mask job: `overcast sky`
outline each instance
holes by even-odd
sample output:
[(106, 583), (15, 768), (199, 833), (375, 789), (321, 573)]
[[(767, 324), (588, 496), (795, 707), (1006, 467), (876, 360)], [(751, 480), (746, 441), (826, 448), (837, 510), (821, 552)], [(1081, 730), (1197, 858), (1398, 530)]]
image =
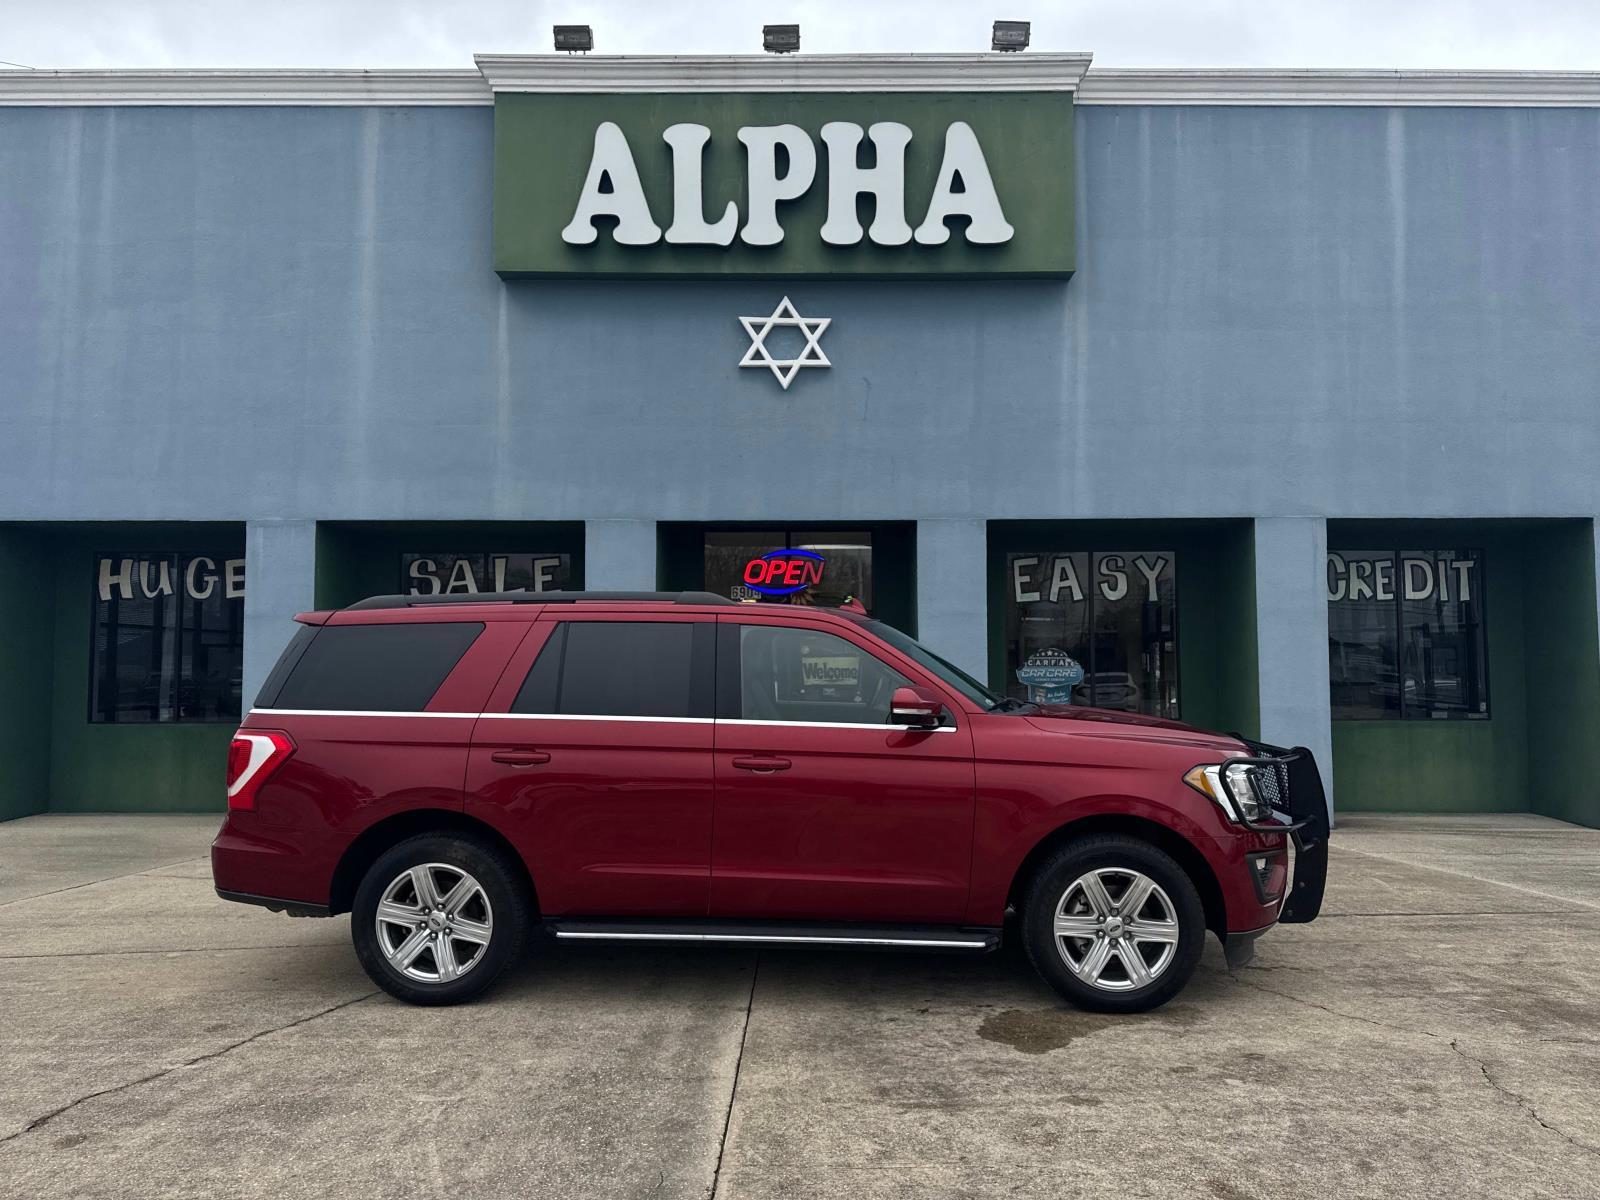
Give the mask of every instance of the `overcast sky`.
[(0, 0), (0, 60), (36, 67), (467, 67), (474, 52), (540, 52), (549, 50), (553, 22), (592, 24), (598, 51), (608, 53), (758, 52), (762, 22), (799, 22), (805, 52), (969, 51), (987, 49), (991, 19), (1031, 19), (1034, 49), (1092, 51), (1099, 66), (1268, 66), (1600, 69), (1600, 0), (993, 0), (590, 0), (30, 0)]

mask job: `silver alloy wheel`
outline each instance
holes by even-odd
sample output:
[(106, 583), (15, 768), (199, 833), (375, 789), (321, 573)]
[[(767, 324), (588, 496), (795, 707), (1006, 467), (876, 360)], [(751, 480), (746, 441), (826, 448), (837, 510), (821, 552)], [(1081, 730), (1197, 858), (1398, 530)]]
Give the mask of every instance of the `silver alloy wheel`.
[(476, 879), (458, 866), (438, 862), (415, 865), (399, 875), (384, 889), (377, 906), (375, 919), (379, 948), (391, 966), (408, 979), (429, 983), (444, 983), (459, 978), (481, 961), (492, 937), (493, 914), (486, 892)]
[(1101, 868), (1086, 873), (1068, 886), (1054, 912), (1054, 934), (1058, 951), (1068, 967), (1079, 980), (1097, 989), (1115, 992), (1131, 991), (1149, 985), (1167, 969), (1175, 957), (1180, 932), (1175, 906), (1162, 888), (1147, 876), (1131, 868)]

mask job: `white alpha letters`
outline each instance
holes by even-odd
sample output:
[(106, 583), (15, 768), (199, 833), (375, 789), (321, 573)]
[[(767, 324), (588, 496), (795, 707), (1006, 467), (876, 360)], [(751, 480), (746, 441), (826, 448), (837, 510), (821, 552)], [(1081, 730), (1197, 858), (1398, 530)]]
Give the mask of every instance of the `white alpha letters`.
[[(194, 600), (204, 600), (210, 597), (216, 586), (215, 562), (204, 555), (190, 559), (185, 572), (185, 587), (187, 595)], [(200, 589), (198, 585), (202, 577), (204, 581), (204, 590)], [(203, 564), (203, 577), (199, 573)]]
[(437, 563), (432, 559), (419, 557), (410, 564), (408, 573), (412, 582), (410, 595), (434, 595), (440, 592), (440, 582), (437, 576)]
[[(1012, 238), (1015, 230), (1005, 219), (983, 152), (971, 127), (964, 122), (951, 123), (946, 132), (944, 156), (925, 218), (915, 233), (916, 242), (926, 245), (943, 245), (950, 237), (945, 223), (948, 217), (963, 215), (971, 218), (965, 236), (970, 243), (987, 245), (1004, 243)], [(952, 186), (958, 174), (964, 190), (955, 191)]]
[[(816, 165), (815, 148), (808, 134), (795, 124), (744, 128), (737, 135), (747, 148), (748, 196), (749, 214), (740, 236), (746, 244), (764, 246), (781, 244), (785, 234), (776, 217), (777, 202), (795, 199), (804, 194), (814, 180)], [(776, 148), (781, 145), (787, 151), (789, 160), (787, 172), (780, 178), (777, 173)]]
[(867, 193), (875, 198), (875, 214), (870, 230), (871, 240), (879, 245), (905, 245), (913, 235), (904, 215), (905, 153), (913, 134), (906, 125), (895, 122), (875, 122), (867, 132), (875, 148), (876, 164), (868, 169), (858, 164), (858, 149), (863, 135), (862, 126), (848, 122), (827, 122), (820, 131), (828, 150), (828, 216), (820, 231), (823, 241), (834, 246), (859, 244), (863, 232), (856, 213), (858, 194)]
[(1061, 555), (1055, 559), (1049, 591), (1050, 603), (1059, 603), (1061, 592), (1066, 591), (1074, 602), (1082, 602), (1084, 598), (1083, 590), (1071, 556)]
[(1035, 556), (1015, 558), (1012, 563), (1012, 576), (1014, 600), (1019, 603), (1030, 603), (1039, 601), (1041, 597), (1037, 590), (1028, 586), (1028, 572), (1039, 564), (1039, 558)]
[(1107, 554), (1100, 559), (1099, 573), (1104, 577), (1099, 584), (1102, 595), (1107, 601), (1116, 601), (1122, 599), (1128, 592), (1128, 579), (1123, 556)]
[(663, 138), (671, 148), (674, 172), (674, 199), (673, 222), (664, 236), (667, 243), (728, 246), (733, 242), (738, 224), (737, 204), (730, 199), (721, 218), (714, 225), (705, 222), (703, 204), (703, 150), (711, 135), (709, 128), (701, 124), (681, 123), (672, 125), (664, 131)]
[(1414, 558), (1404, 558), (1402, 562), (1403, 597), (1407, 601), (1417, 601), (1431, 598), (1433, 591), (1433, 577), (1431, 565), (1426, 559)]
[(532, 581), (533, 585), (531, 590), (535, 592), (542, 592), (550, 590), (555, 581), (555, 572), (559, 568), (561, 561), (559, 557), (539, 557), (532, 560), (531, 567)]
[[(118, 591), (122, 600), (132, 600), (132, 579), (133, 561), (127, 558), (116, 560), (102, 557), (99, 561), (98, 588), (99, 599), (103, 602), (110, 601), (113, 585)], [(114, 560), (118, 565), (115, 572), (111, 571)]]
[[(173, 583), (170, 560), (163, 558), (153, 563), (149, 560), (140, 560), (139, 567), (140, 588), (144, 598), (154, 598), (160, 595), (173, 596)], [(153, 588), (150, 579), (150, 569), (152, 565), (157, 567), (156, 583)]]
[[(595, 216), (615, 216), (618, 221), (612, 236), (617, 243), (627, 245), (651, 245), (660, 239), (661, 231), (652, 218), (629, 145), (620, 128), (614, 122), (603, 122), (596, 128), (591, 163), (574, 215), (560, 235), (566, 243), (577, 245), (591, 245), (598, 236), (593, 223)], [(610, 180), (611, 192), (603, 192), (600, 187), (605, 179)]]
[(1157, 554), (1153, 563), (1149, 562), (1142, 556), (1136, 557), (1134, 561), (1134, 566), (1145, 579), (1147, 586), (1147, 602), (1155, 603), (1159, 600), (1158, 583), (1158, 577), (1167, 564), (1167, 559), (1163, 556)]

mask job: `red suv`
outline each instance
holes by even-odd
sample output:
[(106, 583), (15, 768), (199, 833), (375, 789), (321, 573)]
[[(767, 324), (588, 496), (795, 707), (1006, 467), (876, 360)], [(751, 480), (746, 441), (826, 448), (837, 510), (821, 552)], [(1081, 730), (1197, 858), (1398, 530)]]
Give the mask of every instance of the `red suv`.
[(558, 939), (857, 945), (980, 952), (996, 949), (1009, 914), (1037, 970), (1072, 1003), (1105, 1011), (1143, 1011), (1169, 1000), (1193, 973), (1209, 928), (1237, 964), (1275, 921), (1311, 921), (1321, 904), (1329, 822), (1313, 757), (1119, 711), (1025, 703), (998, 695), (899, 631), (860, 612), (733, 602), (708, 593), (507, 593), (466, 597), (376, 597), (337, 612), (307, 613), (230, 747), (227, 818), (211, 850), (218, 895), (304, 916), (351, 912), (354, 949), (374, 981), (397, 997), (424, 1005), (462, 1001), (487, 989), (540, 929)]

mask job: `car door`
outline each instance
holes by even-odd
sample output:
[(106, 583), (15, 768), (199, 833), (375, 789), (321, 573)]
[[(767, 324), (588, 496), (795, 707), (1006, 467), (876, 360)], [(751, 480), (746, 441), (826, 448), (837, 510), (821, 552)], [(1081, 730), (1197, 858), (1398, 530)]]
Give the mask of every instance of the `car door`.
[(648, 613), (546, 613), (509, 664), (474, 732), (468, 763), (467, 809), (505, 832), (529, 864), (543, 915), (703, 917), (707, 912), (712, 810), (712, 672), (715, 624), (709, 616), (659, 619)]
[(763, 620), (755, 613), (719, 619), (715, 754), (716, 792), (710, 914), (729, 919), (766, 918), (958, 924), (966, 906), (975, 792), (971, 734), (958, 707), (947, 700), (947, 722), (935, 731), (888, 724), (890, 695), (907, 683), (943, 696), (946, 692), (912, 665), (892, 666), (874, 651), (875, 642), (846, 628)]

